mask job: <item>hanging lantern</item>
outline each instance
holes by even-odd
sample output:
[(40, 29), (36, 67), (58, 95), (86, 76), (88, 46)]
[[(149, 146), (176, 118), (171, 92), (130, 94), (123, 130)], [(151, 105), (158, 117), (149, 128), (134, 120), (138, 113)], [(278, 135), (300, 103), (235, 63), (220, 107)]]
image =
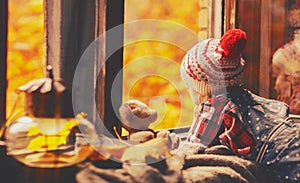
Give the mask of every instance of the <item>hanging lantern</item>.
[(72, 101), (71, 94), (61, 82), (53, 78), (52, 67), (48, 65), (46, 77), (32, 81), (18, 88), (18, 92), (25, 93), (25, 105), (24, 109), (27, 115), (17, 118), (10, 123), (5, 132), (5, 138), (7, 149), (7, 153), (26, 165), (31, 167), (50, 168), (56, 168), (68, 166), (75, 164), (84, 160), (93, 152), (93, 147), (97, 142), (97, 136), (93, 124), (79, 114), (75, 117), (73, 113)]

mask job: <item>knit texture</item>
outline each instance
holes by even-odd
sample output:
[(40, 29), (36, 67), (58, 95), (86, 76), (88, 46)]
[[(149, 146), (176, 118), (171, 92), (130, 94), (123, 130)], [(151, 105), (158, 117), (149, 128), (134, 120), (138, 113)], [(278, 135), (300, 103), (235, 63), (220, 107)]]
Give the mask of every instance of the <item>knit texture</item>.
[(215, 39), (211, 38), (200, 42), (190, 49), (184, 57), (182, 61), (181, 68), (181, 76), (189, 88), (203, 94), (213, 94), (222, 93), (226, 91), (226, 87), (233, 86), (237, 86), (241, 84), (241, 75), (245, 62), (241, 57), (241, 54), (245, 47), (246, 43), (246, 34), (242, 31), (238, 29), (233, 29), (225, 33), (221, 39)]

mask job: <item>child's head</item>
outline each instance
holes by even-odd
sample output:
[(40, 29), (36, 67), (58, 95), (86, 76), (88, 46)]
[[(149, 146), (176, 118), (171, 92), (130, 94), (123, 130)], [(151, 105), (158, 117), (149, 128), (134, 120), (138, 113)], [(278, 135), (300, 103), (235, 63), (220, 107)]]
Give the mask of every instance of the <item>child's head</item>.
[(195, 104), (198, 104), (212, 95), (220, 94), (226, 92), (226, 88), (228, 87), (241, 85), (241, 75), (245, 62), (241, 57), (242, 52), (246, 45), (246, 33), (239, 29), (233, 29), (226, 32), (221, 39), (212, 39), (212, 38), (202, 41), (189, 50), (183, 59), (181, 66), (181, 77), (188, 87), (192, 98)]

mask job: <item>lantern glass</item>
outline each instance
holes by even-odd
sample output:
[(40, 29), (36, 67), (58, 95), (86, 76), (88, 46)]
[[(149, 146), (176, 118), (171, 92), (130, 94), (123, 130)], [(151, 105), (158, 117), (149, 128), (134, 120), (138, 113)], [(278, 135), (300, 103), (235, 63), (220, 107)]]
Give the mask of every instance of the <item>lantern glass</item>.
[(30, 167), (49, 168), (59, 168), (73, 165), (86, 159), (93, 152), (93, 148), (97, 143), (97, 136), (93, 124), (83, 117), (79, 118), (41, 118), (25, 116), (22, 116), (13, 121), (6, 130), (5, 135), (7, 150), (7, 154), (12, 156), (19, 161)]

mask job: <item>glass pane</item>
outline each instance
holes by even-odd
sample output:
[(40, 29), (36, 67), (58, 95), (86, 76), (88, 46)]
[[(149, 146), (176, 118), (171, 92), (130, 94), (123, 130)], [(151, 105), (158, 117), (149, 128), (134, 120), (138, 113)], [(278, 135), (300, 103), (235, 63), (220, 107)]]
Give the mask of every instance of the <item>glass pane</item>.
[(156, 110), (158, 114), (158, 119), (149, 127), (156, 130), (160, 129), (191, 125), (193, 114), (193, 105), (186, 87), (180, 77), (180, 64), (185, 53), (200, 39), (205, 39), (207, 36), (207, 11), (208, 1), (191, 0), (187, 1), (177, 0), (166, 0), (162, 1), (148, 0), (143, 1), (135, 0), (125, 0), (125, 36), (124, 57), (123, 102), (133, 99), (140, 100), (151, 108)]
[[(273, 42), (271, 50), (272, 50), (272, 77), (273, 75), (272, 85), (271, 96), (276, 99), (286, 102), (290, 107), (290, 112), (293, 114), (300, 114), (300, 0), (294, 0), (292, 1), (287, 1), (286, 5), (283, 4), (274, 9), (273, 17), (274, 25), (272, 35), (272, 40)], [(278, 9), (282, 11), (274, 11)]]
[[(8, 117), (16, 100), (17, 96), (15, 90), (20, 86), (35, 78), (43, 77), (44, 65), (44, 35), (43, 4), (43, 0), (9, 0), (9, 14), (8, 37), (8, 77), (7, 108)], [(23, 101), (18, 101), (17, 106), (17, 111), (23, 110)]]

